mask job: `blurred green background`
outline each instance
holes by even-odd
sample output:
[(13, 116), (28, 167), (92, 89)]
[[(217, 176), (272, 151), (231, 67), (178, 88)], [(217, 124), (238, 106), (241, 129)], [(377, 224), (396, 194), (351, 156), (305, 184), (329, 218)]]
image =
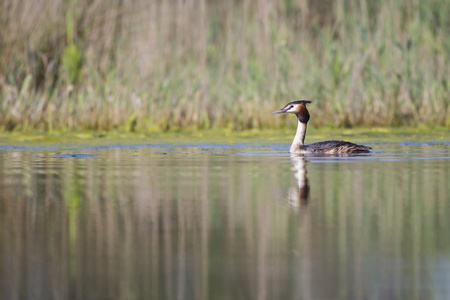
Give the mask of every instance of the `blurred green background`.
[(213, 0), (133, 1), (127, 0), (3, 0), (0, 11), (0, 130), (98, 130), (161, 131), (180, 129), (226, 128), (236, 130), (255, 128), (278, 128), (295, 125), (295, 118), (273, 118), (269, 114), (291, 100), (311, 99), (312, 126), (350, 127), (361, 126), (450, 126), (449, 80), (450, 76), (450, 3), (445, 0), (424, 1), (416, 0), (357, 1), (353, 0), (322, 1), (268, 0), (223, 1)]

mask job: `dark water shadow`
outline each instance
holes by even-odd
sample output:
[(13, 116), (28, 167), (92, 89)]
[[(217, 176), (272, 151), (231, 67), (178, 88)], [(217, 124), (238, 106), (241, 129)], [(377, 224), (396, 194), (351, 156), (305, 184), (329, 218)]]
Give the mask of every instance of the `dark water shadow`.
[(58, 154), (52, 155), (50, 156), (57, 157), (62, 157), (60, 158), (67, 157), (81, 158), (90, 157), (98, 157), (102, 155), (90, 154), (83, 154), (79, 153), (81, 154)]

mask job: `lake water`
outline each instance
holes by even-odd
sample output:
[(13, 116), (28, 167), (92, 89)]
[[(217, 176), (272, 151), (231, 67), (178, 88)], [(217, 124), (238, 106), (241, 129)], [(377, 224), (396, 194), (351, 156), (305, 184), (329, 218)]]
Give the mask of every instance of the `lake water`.
[(355, 140), (373, 146), (372, 154), (343, 157), (290, 157), (288, 152), (290, 137), (281, 140), (250, 138), (238, 142), (178, 141), (160, 139), (137, 143), (124, 140), (112, 143), (96, 139), (70, 143), (4, 143), (0, 148), (0, 299), (450, 299), (450, 133), (445, 131), (437, 139), (407, 135), (394, 141), (381, 140), (376, 136)]

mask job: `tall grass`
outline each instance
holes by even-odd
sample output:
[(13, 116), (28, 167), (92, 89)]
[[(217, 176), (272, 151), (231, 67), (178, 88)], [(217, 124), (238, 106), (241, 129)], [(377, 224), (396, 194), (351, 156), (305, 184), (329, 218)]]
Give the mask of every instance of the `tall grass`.
[(435, 126), (450, 126), (449, 80), (450, 76), (450, 6), (446, 0), (326, 1), (265, 0), (221, 1), (191, 0), (179, 1), (82, 0), (74, 1), (52, 0), (3, 0), (0, 13), (0, 128), (9, 130), (96, 129), (160, 130), (191, 127), (196, 128), (225, 127), (236, 129), (278, 127), (286, 125), (283, 118), (271, 118), (268, 113), (289, 101), (297, 99), (312, 99), (312, 123), (316, 125), (347, 126), (388, 126), (425, 124)]

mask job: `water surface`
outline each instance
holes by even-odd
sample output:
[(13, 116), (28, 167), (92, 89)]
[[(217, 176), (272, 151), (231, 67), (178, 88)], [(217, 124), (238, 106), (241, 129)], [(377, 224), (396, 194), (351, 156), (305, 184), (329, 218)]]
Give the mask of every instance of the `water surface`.
[(289, 157), (287, 140), (247, 138), (239, 142), (159, 140), (139, 143), (88, 141), (61, 144), (44, 142), (38, 144), (4, 143), (0, 151), (0, 299), (448, 299), (450, 276), (450, 145), (449, 139), (425, 139), (408, 136), (393, 141), (380, 139), (376, 136), (357, 141), (367, 143), (374, 148), (373, 154), (343, 157), (323, 156)]

